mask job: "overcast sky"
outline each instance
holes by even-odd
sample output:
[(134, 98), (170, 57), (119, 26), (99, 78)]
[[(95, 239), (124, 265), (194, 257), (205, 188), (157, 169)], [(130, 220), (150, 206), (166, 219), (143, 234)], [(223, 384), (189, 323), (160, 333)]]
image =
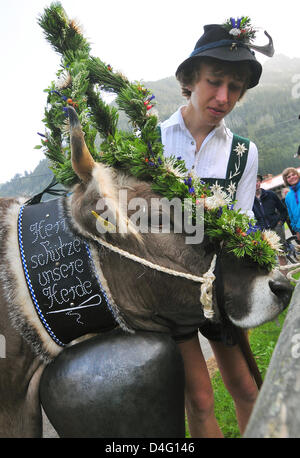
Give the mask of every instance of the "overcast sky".
[[(115, 70), (120, 70), (131, 80), (156, 80), (173, 75), (179, 63), (189, 55), (203, 30), (203, 25), (213, 23), (221, 23), (231, 16), (235, 17), (246, 15), (251, 17), (253, 25), (269, 32), (273, 38), (276, 52), (292, 57), (300, 57), (300, 32), (298, 21), (300, 10), (300, 0), (286, 0), (282, 2), (274, 2), (259, 0), (244, 2), (240, 0), (215, 1), (187, 0), (61, 0), (62, 4), (70, 18), (76, 18), (83, 27), (84, 34), (92, 45), (92, 55), (99, 57), (105, 62), (111, 64)], [(43, 157), (42, 151), (33, 149), (40, 141), (37, 131), (44, 131), (42, 120), (46, 97), (43, 91), (55, 77), (56, 72), (59, 67), (59, 58), (43, 37), (43, 33), (37, 22), (37, 18), (51, 2), (42, 0), (0, 0), (1, 94), (0, 114), (1, 128), (1, 152), (0, 183), (12, 178), (15, 174), (33, 170)], [(256, 57), (263, 62), (266, 58)], [(266, 44), (260, 40), (259, 44)]]

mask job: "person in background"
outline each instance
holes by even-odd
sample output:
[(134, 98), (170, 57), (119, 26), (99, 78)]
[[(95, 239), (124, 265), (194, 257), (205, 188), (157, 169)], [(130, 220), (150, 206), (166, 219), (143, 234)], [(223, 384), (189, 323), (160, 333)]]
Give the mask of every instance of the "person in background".
[[(297, 152), (294, 156), (295, 159), (296, 157), (300, 158), (300, 146), (299, 144)], [(299, 118), (300, 120), (300, 116), (299, 114)]]
[(289, 188), (285, 187), (281, 189), (281, 200), (284, 205), (285, 205), (285, 198), (288, 192), (289, 192)]
[[(289, 191), (289, 189), (288, 187), (284, 187), (282, 188), (281, 189), (281, 201), (286, 208), (287, 210), (287, 207), (285, 201), (286, 196)], [(286, 222), (290, 231), (292, 235), (295, 235), (295, 233), (291, 226), (290, 218), (288, 214), (288, 216)]]
[[(253, 29), (246, 22), (250, 18), (231, 19), (223, 25), (214, 24), (204, 26), (204, 34), (199, 38), (191, 55), (179, 65), (175, 75), (181, 86), (182, 93), (187, 99), (187, 104), (181, 107), (168, 119), (161, 124), (161, 136), (165, 156), (177, 155), (183, 158), (190, 173), (195, 174), (210, 185), (217, 185), (233, 191), (236, 208), (245, 213), (252, 213), (258, 160), (257, 148), (253, 142), (239, 137), (238, 144), (235, 143), (236, 137), (226, 126), (224, 119), (232, 110), (247, 90), (258, 84), (262, 70), (261, 65), (256, 59), (247, 39), (247, 33)], [(176, 340), (183, 358), (185, 373), (185, 401), (190, 432), (192, 437), (224, 437), (214, 414), (214, 395), (208, 371), (197, 333)], [(239, 346), (232, 336), (225, 336), (221, 328), (211, 323), (207, 323), (198, 330), (208, 339), (212, 347), (225, 385), (234, 400), (239, 427), (242, 434), (245, 429), (258, 393), (257, 387)]]
[(296, 168), (289, 167), (282, 172), (282, 176), (285, 186), (289, 187), (290, 191), (286, 194), (285, 201), (287, 207), (288, 213), (290, 220), (291, 227), (296, 235), (299, 242), (300, 242), (300, 177), (298, 172)]
[[(261, 230), (266, 230), (270, 229), (276, 232), (279, 237), (282, 244), (285, 244), (285, 237), (284, 224), (287, 220), (288, 214), (286, 207), (275, 193), (261, 188), (261, 184), (263, 180), (262, 176), (258, 174), (256, 182), (256, 193), (253, 206), (253, 212), (257, 222), (257, 224)], [(285, 256), (279, 256), (279, 261), (280, 265), (286, 265), (287, 263)]]

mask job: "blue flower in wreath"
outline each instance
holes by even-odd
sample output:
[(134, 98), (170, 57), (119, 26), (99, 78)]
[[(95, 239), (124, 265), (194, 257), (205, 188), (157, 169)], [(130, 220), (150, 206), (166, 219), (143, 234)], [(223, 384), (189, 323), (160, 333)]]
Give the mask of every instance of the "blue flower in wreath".
[(249, 223), (249, 227), (247, 231), (246, 232), (248, 236), (249, 234), (257, 232), (259, 229), (260, 228), (256, 225), (252, 225), (250, 221)]
[(223, 208), (221, 207), (220, 207), (219, 208), (216, 215), (218, 219), (219, 218), (222, 216), (223, 212)]

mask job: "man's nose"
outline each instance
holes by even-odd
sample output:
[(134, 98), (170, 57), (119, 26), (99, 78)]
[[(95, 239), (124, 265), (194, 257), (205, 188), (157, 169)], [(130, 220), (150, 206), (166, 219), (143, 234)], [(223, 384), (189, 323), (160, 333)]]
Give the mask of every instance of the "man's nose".
[(219, 86), (216, 95), (216, 99), (220, 104), (224, 104), (228, 102), (229, 96), (229, 90), (227, 84), (223, 84)]

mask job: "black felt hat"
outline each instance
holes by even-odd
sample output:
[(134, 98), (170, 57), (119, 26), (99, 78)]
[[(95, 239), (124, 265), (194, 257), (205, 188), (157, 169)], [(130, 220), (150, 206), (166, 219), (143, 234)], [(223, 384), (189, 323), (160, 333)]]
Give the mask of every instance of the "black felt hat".
[(224, 26), (216, 24), (204, 25), (204, 33), (197, 42), (193, 51), (189, 57), (179, 65), (176, 74), (184, 69), (187, 70), (193, 66), (195, 60), (205, 56), (228, 62), (248, 62), (250, 66), (252, 75), (249, 83), (248, 88), (252, 88), (258, 84), (262, 71), (262, 66), (256, 59), (254, 53), (250, 48), (251, 47), (265, 54), (270, 56), (274, 54), (273, 43), (271, 37), (265, 32), (269, 39), (269, 45), (260, 47), (252, 45), (242, 40), (236, 39), (234, 35), (229, 33), (229, 32)]

